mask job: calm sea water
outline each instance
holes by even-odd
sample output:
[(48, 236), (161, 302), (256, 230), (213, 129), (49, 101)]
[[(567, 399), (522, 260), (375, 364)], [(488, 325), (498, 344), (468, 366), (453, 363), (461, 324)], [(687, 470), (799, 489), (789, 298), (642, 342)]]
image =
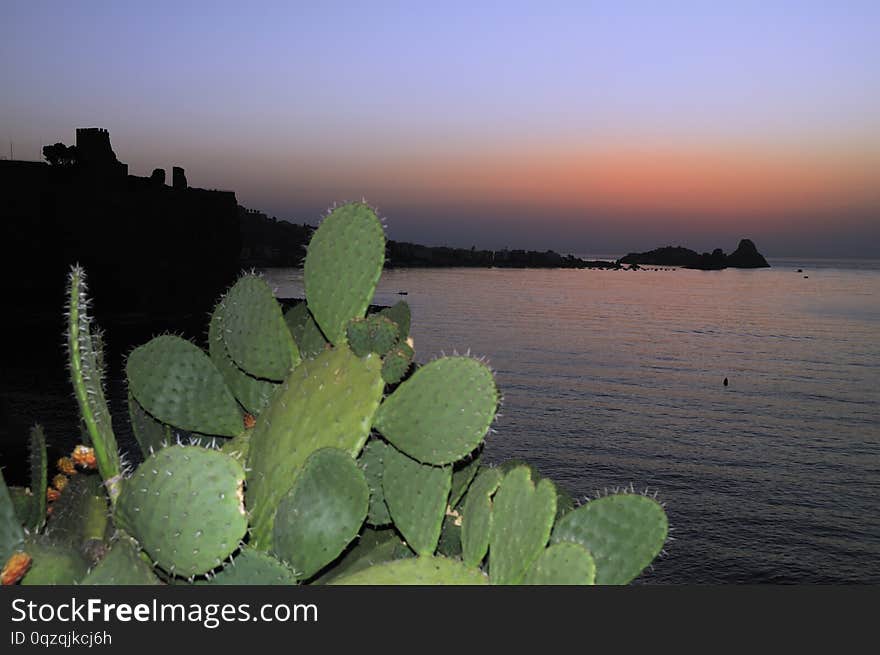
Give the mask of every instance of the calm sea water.
[[(782, 260), (768, 270), (661, 271), (418, 269), (386, 271), (377, 294), (377, 303), (394, 304), (403, 290), (413, 312), (413, 334), (419, 361), (458, 351), (489, 358), (505, 400), (485, 455), (490, 461), (524, 458), (580, 499), (627, 485), (655, 492), (666, 504), (673, 532), (664, 556), (640, 580), (645, 583), (880, 582), (880, 261)], [(302, 271), (289, 269), (263, 271), (282, 297), (302, 296)]]

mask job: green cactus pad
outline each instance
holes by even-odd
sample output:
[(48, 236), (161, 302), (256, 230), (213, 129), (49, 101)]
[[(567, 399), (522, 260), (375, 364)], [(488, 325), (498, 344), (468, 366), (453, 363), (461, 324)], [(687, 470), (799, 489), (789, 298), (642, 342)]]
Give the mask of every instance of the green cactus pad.
[(81, 551), (87, 551), (91, 542), (99, 542), (103, 540), (108, 527), (108, 501), (100, 476), (96, 474), (85, 474), (81, 473), (72, 477), (58, 499), (53, 505), (53, 512), (45, 527), (45, 535), (56, 543), (67, 544)]
[(268, 405), (275, 390), (278, 385), (269, 380), (261, 379), (249, 375), (237, 365), (230, 356), (223, 338), (223, 330), (221, 324), (221, 309), (219, 305), (213, 313), (209, 326), (208, 342), (210, 358), (220, 372), (227, 385), (235, 397), (247, 411), (257, 416)]
[(42, 426), (36, 425), (31, 428), (29, 438), (30, 488), (32, 494), (31, 499), (31, 507), (26, 526), (33, 531), (37, 530), (46, 522), (47, 510), (48, 467), (47, 460), (45, 435)]
[(145, 458), (153, 452), (174, 442), (174, 437), (170, 426), (155, 419), (136, 401), (134, 397), (129, 391), (128, 398), (128, 405), (130, 421), (133, 433)]
[(492, 518), (492, 497), (495, 493), (503, 477), (501, 470), (497, 468), (483, 468), (471, 484), (462, 509), (462, 530), (461, 534), (462, 548), (462, 558), (466, 564), (474, 567), (479, 566), (485, 557), (489, 547)]
[(11, 496), (0, 470), (0, 568), (12, 554), (20, 549), (24, 539), (24, 533)]
[(122, 537), (112, 545), (107, 553), (95, 567), (81, 580), (80, 585), (119, 585), (130, 586), (137, 585), (141, 586), (162, 584), (154, 573), (151, 565), (137, 548), (134, 542), (128, 538)]
[(550, 536), (556, 512), (556, 493), (554, 485), (549, 480), (543, 479), (534, 486), (528, 467), (516, 467), (504, 476), (494, 497), (493, 503), (489, 553), (489, 572), (492, 583), (499, 585), (520, 584), (525, 574), (544, 549)]
[(231, 358), (242, 370), (254, 377), (280, 382), (301, 359), (299, 352), (271, 289), (263, 279), (253, 275), (243, 275), (221, 301), (218, 314), (222, 337)]
[(588, 550), (579, 544), (568, 542), (563, 542), (552, 545), (545, 549), (533, 563), (527, 572), (523, 580), (524, 585), (595, 585), (596, 567), (594, 559)]
[(196, 584), (222, 585), (229, 586), (262, 585), (297, 585), (297, 580), (292, 569), (274, 557), (264, 552), (245, 546), (235, 557), (214, 575), (207, 580), (198, 580)]
[(385, 316), (394, 322), (398, 329), (398, 337), (401, 341), (405, 341), (409, 336), (411, 320), (411, 314), (409, 306), (405, 301), (400, 301), (391, 307), (388, 307), (380, 311), (380, 314)]
[(623, 585), (633, 580), (649, 565), (660, 552), (668, 534), (668, 521), (662, 506), (652, 498), (636, 494), (614, 494), (594, 500), (568, 513), (560, 519), (553, 531), (552, 543), (573, 542), (583, 545), (594, 556), (596, 567), (596, 583), (604, 585)]
[(216, 567), (237, 548), (247, 529), (247, 517), (243, 504), (244, 469), (237, 460), (218, 451), (194, 446), (171, 446), (157, 452), (145, 460), (124, 484), (116, 505), (115, 517), (119, 526), (130, 533), (157, 564), (170, 573), (187, 577), (204, 573)]
[(391, 524), (391, 518), (385, 500), (382, 482), (384, 467), (384, 459), (386, 451), (391, 447), (381, 439), (373, 438), (368, 441), (361, 454), (358, 461), (360, 467), (363, 471), (370, 491), (369, 509), (366, 523), (377, 527)]
[(359, 359), (346, 347), (326, 350), (313, 360), (306, 360), (296, 368), (278, 391), (270, 407), (261, 414), (251, 436), (248, 459), (248, 506), (252, 514), (253, 545), (266, 551), (271, 547), (272, 527), (275, 511), (282, 497), (287, 493), (298, 470), (312, 453), (323, 447), (340, 448), (356, 458), (369, 435), (371, 422), (382, 395), (383, 385), (380, 373), (381, 361), (374, 355)]
[(452, 484), (449, 501), (450, 508), (456, 508), (461, 500), (464, 496), (480, 468), (481, 453), (477, 452), (470, 458), (462, 462), (458, 462), (453, 468), (453, 473)]
[(177, 336), (166, 335), (155, 338), (134, 350), (129, 356), (126, 367), (130, 391), (143, 408), (158, 420), (188, 431), (232, 437), (238, 435), (243, 429), (241, 413), (221, 374), (206, 354), (195, 345)]
[(350, 348), (355, 354), (362, 357), (371, 352), (382, 355), (390, 351), (397, 341), (398, 335), (398, 328), (391, 320), (382, 315), (375, 314), (365, 318), (356, 318), (349, 322), (346, 329), (346, 334)]
[(498, 398), (494, 378), (489, 368), (477, 360), (467, 357), (448, 357), (435, 360), (420, 368), (388, 397), (377, 412), (374, 425), (395, 447), (421, 462), (439, 465), (451, 463), (462, 458), (479, 446), (487, 432), (495, 414)]
[(386, 503), (395, 525), (411, 548), (419, 555), (432, 555), (436, 549), (451, 487), (451, 467), (437, 467), (420, 463), (393, 448), (387, 448), (384, 459), (385, 465), (382, 482)]
[(453, 557), (460, 558), (462, 553), (461, 532), (460, 517), (448, 514), (444, 517), (437, 549), (438, 554), (448, 557)]
[(305, 302), (300, 302), (288, 309), (284, 315), (285, 321), (303, 358), (314, 358), (326, 348), (327, 342), (317, 325)]
[(345, 340), (345, 327), (351, 319), (363, 317), (370, 303), (383, 268), (385, 252), (385, 236), (381, 223), (373, 210), (364, 203), (350, 203), (337, 208), (324, 219), (311, 238), (304, 264), (304, 281), (308, 307), (322, 331), (330, 342), (338, 346)]
[(9, 493), (14, 509), (15, 514), (22, 525), (26, 524), (31, 514), (32, 508), (32, 494), (29, 488), (19, 487), (12, 486), (8, 488)]
[(413, 557), (413, 553), (401, 540), (394, 528), (378, 529), (365, 528), (357, 542), (333, 566), (310, 584), (327, 584), (340, 577), (350, 575), (379, 564)]
[(88, 563), (80, 553), (72, 547), (53, 543), (43, 538), (27, 539), (22, 549), (31, 556), (32, 560), (30, 567), (21, 581), (21, 585), (71, 585), (81, 580), (86, 574), (88, 570)]
[(410, 368), (414, 354), (413, 350), (406, 342), (401, 342), (385, 355), (383, 359), (382, 376), (387, 384), (397, 384), (406, 374)]
[(349, 453), (335, 448), (324, 448), (314, 452), (306, 461), (289, 492), (279, 503), (274, 522), (273, 550), (278, 557), (292, 566), (300, 579), (308, 579), (339, 556), (358, 533), (367, 514), (369, 503), (369, 489), (363, 473)]
[(329, 584), (338, 585), (484, 585), (488, 583), (486, 576), (478, 569), (467, 567), (459, 561), (442, 557), (424, 556), (379, 564), (352, 574), (333, 579)]

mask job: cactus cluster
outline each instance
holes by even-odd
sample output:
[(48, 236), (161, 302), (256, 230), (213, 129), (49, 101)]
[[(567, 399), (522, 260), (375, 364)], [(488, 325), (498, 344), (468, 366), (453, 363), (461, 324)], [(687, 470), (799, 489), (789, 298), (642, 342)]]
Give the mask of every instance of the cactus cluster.
[(358, 202), (334, 208), (314, 234), (304, 264), (306, 299), (285, 312), (260, 276), (245, 273), (218, 302), (209, 322), (207, 351), (180, 337), (162, 334), (132, 351), (126, 362), (131, 426), (142, 452), (136, 467), (119, 454), (104, 394), (102, 342), (89, 317), (84, 271), (71, 271), (68, 337), (72, 383), (80, 407), (84, 445), (59, 462), (50, 487), (44, 432), (35, 427), (31, 440), (31, 486), (28, 490), (0, 486), (0, 563), (4, 563), (3, 582), (29, 584), (626, 584), (640, 574), (660, 552), (667, 535), (667, 517), (657, 500), (637, 493), (615, 493), (575, 507), (569, 496), (525, 464), (485, 465), (479, 455), (498, 408), (499, 396), (492, 370), (481, 360), (457, 355), (415, 365), (407, 303), (368, 314), (384, 262), (385, 235), (373, 208)]

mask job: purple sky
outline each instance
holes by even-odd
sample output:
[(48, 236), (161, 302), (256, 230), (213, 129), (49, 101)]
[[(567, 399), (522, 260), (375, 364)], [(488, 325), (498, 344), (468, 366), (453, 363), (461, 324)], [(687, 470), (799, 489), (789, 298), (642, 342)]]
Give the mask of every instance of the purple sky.
[(711, 2), (505, 3), (277, 3), (253, 8), (242, 3), (7, 2), (1, 4), (0, 154), (7, 156), (11, 140), (18, 158), (37, 158), (42, 143), (72, 142), (76, 126), (108, 127), (116, 152), (135, 174), (146, 175), (155, 167), (185, 166), (191, 185), (235, 190), (240, 203), (289, 220), (314, 222), (330, 202), (365, 197), (384, 212), (391, 238), (467, 246), (551, 248), (567, 252), (612, 254), (673, 243), (730, 250), (746, 235), (769, 255), (880, 256), (880, 2), (736, 2), (727, 7)]

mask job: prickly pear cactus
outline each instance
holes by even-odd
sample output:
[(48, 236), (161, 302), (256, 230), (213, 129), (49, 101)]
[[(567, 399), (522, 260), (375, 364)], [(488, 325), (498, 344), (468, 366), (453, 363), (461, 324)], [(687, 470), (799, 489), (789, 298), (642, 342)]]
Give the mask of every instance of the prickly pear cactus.
[(668, 529), (664, 508), (653, 499), (632, 493), (614, 494), (576, 507), (570, 495), (523, 461), (487, 466), (481, 451), (500, 402), (494, 376), (487, 364), (471, 357), (442, 357), (422, 365), (416, 364), (409, 306), (404, 302), (367, 315), (384, 262), (385, 236), (381, 222), (367, 204), (353, 203), (335, 208), (315, 231), (304, 264), (306, 300), (283, 311), (268, 285), (256, 274), (244, 274), (218, 302), (208, 324), (206, 349), (176, 336), (160, 335), (131, 352), (126, 364), (130, 421), (144, 459), (134, 468), (119, 454), (104, 393), (102, 341), (88, 316), (84, 271), (71, 271), (68, 334), (71, 376), (86, 440), (50, 472), (44, 433), (36, 428), (31, 435), (31, 489), (0, 489), (0, 557), (3, 584), (325, 584), (576, 585), (628, 583), (661, 553)]

